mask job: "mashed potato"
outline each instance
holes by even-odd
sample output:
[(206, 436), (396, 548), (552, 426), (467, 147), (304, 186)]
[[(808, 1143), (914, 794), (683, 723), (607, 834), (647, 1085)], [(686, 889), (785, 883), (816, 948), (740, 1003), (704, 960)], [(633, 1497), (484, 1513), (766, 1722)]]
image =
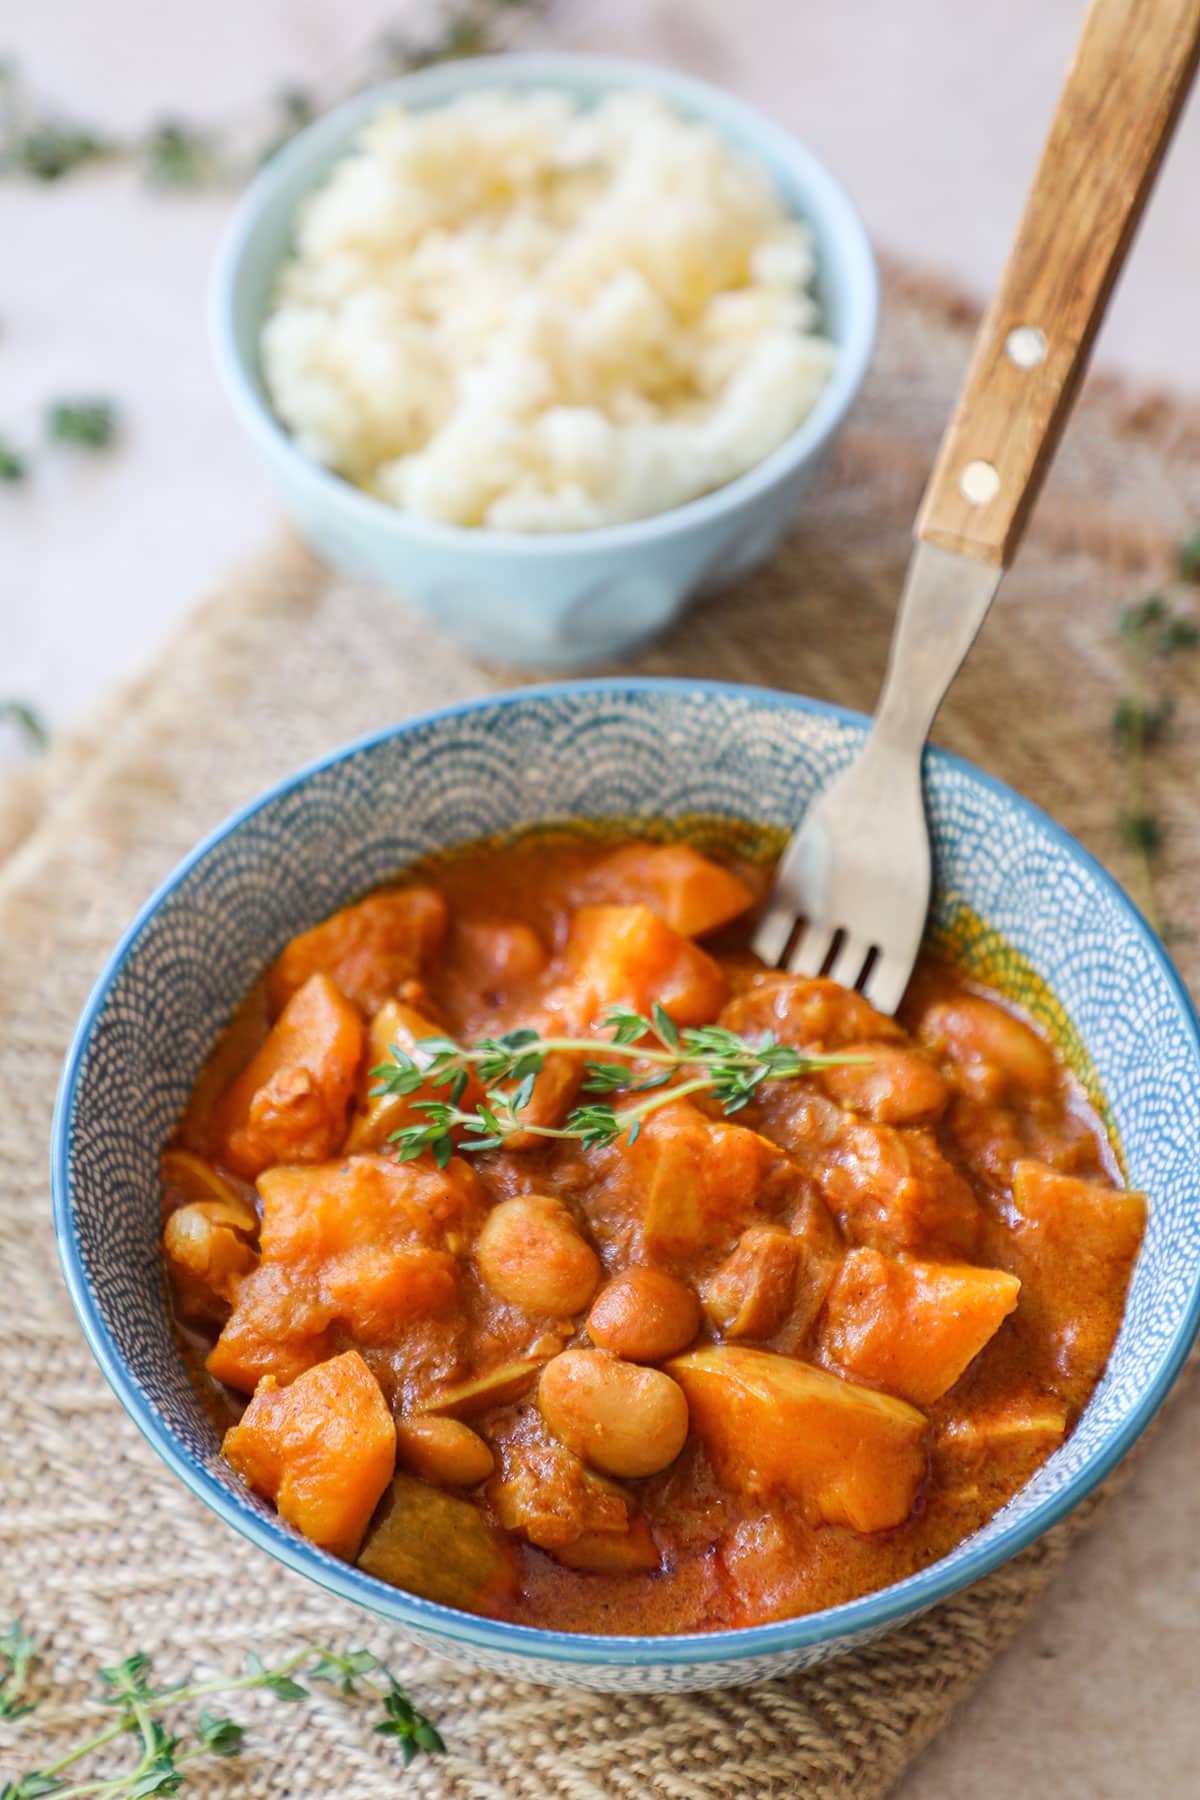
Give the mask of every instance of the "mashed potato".
[(622, 92), (585, 111), (559, 92), (475, 92), (434, 111), (381, 113), (298, 213), (294, 252), (282, 267), (262, 338), (264, 369), (273, 406), (305, 452), (383, 500), (440, 522), (518, 532), (578, 531), (658, 513), (717, 487), (756, 465), (804, 420), (828, 379), (835, 351), (818, 330), (809, 233), (783, 207), (763, 171), (705, 126), (685, 120), (648, 93)]

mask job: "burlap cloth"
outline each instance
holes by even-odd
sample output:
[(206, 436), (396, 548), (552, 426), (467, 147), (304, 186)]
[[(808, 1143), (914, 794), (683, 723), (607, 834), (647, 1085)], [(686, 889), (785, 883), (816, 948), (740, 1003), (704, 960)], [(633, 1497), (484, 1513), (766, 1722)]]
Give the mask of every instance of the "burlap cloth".
[[(722, 1694), (635, 1699), (538, 1688), (470, 1674), (404, 1645), (239, 1540), (165, 1471), (110, 1395), (84, 1344), (59, 1277), (49, 1219), (45, 1152), (58, 1067), (79, 1009), (108, 949), (138, 902), (198, 836), (265, 784), (352, 735), (512, 681), (474, 665), (388, 596), (333, 577), (293, 542), (282, 543), (194, 614), (153, 671), (76, 738), (0, 793), (0, 1330), (0, 1616), (19, 1610), (50, 1644), (45, 1708), (0, 1739), (2, 1773), (40, 1765), (73, 1743), (95, 1664), (144, 1647), (165, 1676), (235, 1668), (251, 1645), (269, 1658), (308, 1640), (370, 1640), (439, 1722), (452, 1753), (400, 1776), (398, 1759), (354, 1708), (331, 1696), (288, 1708), (258, 1695), (233, 1709), (254, 1728), (246, 1756), (194, 1779), (197, 1794), (374, 1800), (403, 1788), (428, 1796), (592, 1800), (596, 1797), (882, 1796), (1026, 1615), (1098, 1500), (993, 1577), (879, 1644), (798, 1678)], [(1176, 539), (1200, 522), (1200, 412), (1096, 381), (1085, 396), (1021, 560), (944, 712), (938, 736), (1042, 803), (1121, 874), (1109, 719), (1120, 683), (1116, 609), (1165, 578)], [(893, 269), (877, 365), (836, 460), (773, 567), (704, 605), (638, 662), (641, 670), (770, 683), (870, 708), (880, 676), (915, 503), (965, 358), (973, 313), (952, 294)], [(1200, 717), (1200, 663), (1180, 684), (1172, 741), (1154, 760), (1155, 802), (1170, 832), (1163, 896), (1168, 915), (1186, 924), (1200, 864), (1189, 751)], [(1183, 944), (1180, 961), (1200, 969), (1196, 948)]]

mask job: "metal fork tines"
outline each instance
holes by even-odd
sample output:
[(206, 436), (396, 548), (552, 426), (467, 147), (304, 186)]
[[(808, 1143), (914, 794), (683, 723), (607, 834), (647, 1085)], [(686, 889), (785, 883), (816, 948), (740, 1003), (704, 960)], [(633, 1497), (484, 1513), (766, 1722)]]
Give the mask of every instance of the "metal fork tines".
[(859, 756), (815, 799), (781, 861), (752, 947), (765, 962), (808, 977), (824, 974), (863, 993), (881, 1011), (893, 1013), (902, 999), (922, 940), (931, 890), (931, 850), (923, 798), (922, 759), (925, 739), (943, 697), (981, 625), (1001, 578), (999, 567), (918, 542), (909, 565), (877, 717)]

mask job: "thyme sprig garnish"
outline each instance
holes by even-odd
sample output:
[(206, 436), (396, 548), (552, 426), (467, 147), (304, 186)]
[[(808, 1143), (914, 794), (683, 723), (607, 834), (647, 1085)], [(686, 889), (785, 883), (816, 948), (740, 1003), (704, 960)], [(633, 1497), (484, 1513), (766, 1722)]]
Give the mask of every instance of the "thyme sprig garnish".
[[(1163, 594), (1155, 594), (1122, 610), (1119, 621), (1126, 676), (1126, 688), (1113, 713), (1112, 730), (1125, 770), (1124, 791), (1116, 822), (1121, 838), (1133, 855), (1138, 902), (1154, 930), (1164, 938), (1172, 934), (1161, 913), (1155, 882), (1155, 865), (1165, 834), (1162, 820), (1151, 804), (1147, 769), (1149, 753), (1161, 742), (1169, 727), (1173, 710), (1172, 697), (1162, 691), (1159, 669), (1173, 657), (1200, 644), (1200, 626), (1174, 608)], [(1181, 570), (1189, 547), (1185, 544), (1180, 551)]]
[[(371, 1070), (374, 1097), (409, 1096), (426, 1087), (448, 1088), (447, 1099), (414, 1102), (423, 1119), (389, 1134), (401, 1162), (428, 1153), (443, 1167), (456, 1149), (468, 1155), (494, 1149), (519, 1132), (549, 1139), (576, 1139), (586, 1149), (610, 1145), (622, 1137), (634, 1144), (647, 1117), (662, 1106), (702, 1092), (711, 1095), (728, 1115), (748, 1106), (766, 1081), (789, 1080), (827, 1067), (870, 1061), (869, 1056), (807, 1053), (779, 1043), (769, 1031), (753, 1041), (716, 1025), (680, 1029), (662, 1005), (654, 1004), (650, 1017), (623, 1007), (611, 1010), (602, 1022), (610, 1037), (546, 1036), (527, 1026), (465, 1046), (445, 1035), (419, 1040), (412, 1053), (390, 1044), (390, 1061)], [(599, 1101), (578, 1105), (559, 1128), (529, 1122), (523, 1117), (548, 1057), (560, 1053), (585, 1055), (581, 1091), (590, 1095), (650, 1096), (619, 1107)], [(473, 1076), (485, 1086), (485, 1097), (472, 1109), (461, 1106)]]
[[(0, 1800), (34, 1800), (51, 1795), (63, 1800), (146, 1800), (149, 1796), (177, 1794), (197, 1761), (238, 1756), (244, 1745), (246, 1729), (230, 1717), (203, 1708), (188, 1718), (194, 1704), (222, 1695), (264, 1690), (283, 1702), (303, 1701), (310, 1691), (296, 1678), (333, 1685), (346, 1697), (373, 1701), (383, 1713), (373, 1732), (395, 1739), (406, 1767), (419, 1753), (441, 1754), (446, 1747), (434, 1724), (416, 1708), (389, 1669), (366, 1649), (337, 1650), (309, 1645), (271, 1667), (251, 1652), (243, 1675), (174, 1685), (155, 1685), (150, 1656), (140, 1651), (98, 1672), (99, 1687), (91, 1701), (105, 1710), (106, 1722), (96, 1732), (43, 1768), (4, 1783)], [(38, 1646), (18, 1619), (0, 1640), (0, 1717), (12, 1720), (34, 1709), (25, 1697)], [(137, 1742), (136, 1760), (120, 1773), (73, 1780), (66, 1773), (128, 1735)]]
[(508, 49), (524, 25), (544, 11), (549, 0), (444, 0), (420, 26), (387, 28), (340, 70), (334, 69), (317, 92), (290, 83), (247, 111), (203, 123), (174, 116), (160, 118), (129, 138), (66, 114), (63, 109), (41, 101), (25, 83), (12, 59), (0, 60), (0, 173), (42, 182), (58, 182), (85, 168), (111, 164), (133, 167), (151, 187), (174, 190), (238, 185), (323, 111), (375, 83), (441, 61)]

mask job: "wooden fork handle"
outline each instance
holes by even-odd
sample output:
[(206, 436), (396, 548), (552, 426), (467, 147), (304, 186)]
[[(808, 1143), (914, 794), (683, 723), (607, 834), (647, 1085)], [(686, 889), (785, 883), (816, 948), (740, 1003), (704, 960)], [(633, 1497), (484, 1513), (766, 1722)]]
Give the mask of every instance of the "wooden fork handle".
[(984, 318), (957, 407), (944, 438), (917, 518), (917, 539), (1004, 567), (1013, 556), (1068, 415), (1091, 345), (1200, 58), (1200, 0), (1092, 0), (1000, 286)]

